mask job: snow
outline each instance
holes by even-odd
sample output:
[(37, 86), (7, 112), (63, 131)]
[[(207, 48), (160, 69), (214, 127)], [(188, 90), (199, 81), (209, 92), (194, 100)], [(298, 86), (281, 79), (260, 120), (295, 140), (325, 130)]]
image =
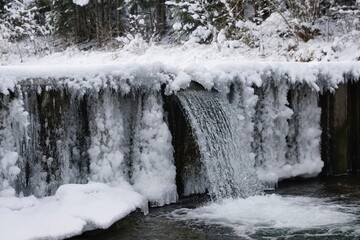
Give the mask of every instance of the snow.
[(89, 2), (89, 0), (73, 0), (73, 3), (79, 5), (80, 6), (84, 6), (88, 4)]
[[(0, 92), (7, 94), (15, 90), (18, 84), (30, 84), (47, 83), (51, 85), (62, 85), (79, 95), (91, 90), (95, 93), (108, 86), (123, 94), (127, 94), (133, 90), (160, 91), (162, 83), (166, 85), (165, 93), (170, 94), (187, 88), (192, 80), (200, 83), (208, 90), (215, 88), (226, 92), (230, 83), (245, 84), (251, 91), (251, 86), (265, 86), (269, 79), (284, 87), (298, 83), (305, 83), (314, 94), (324, 89), (335, 90), (339, 83), (345, 82), (344, 75), (350, 75), (356, 79), (360, 77), (360, 62), (354, 60), (354, 56), (341, 47), (338, 39), (336, 45), (338, 50), (337, 61), (333, 61), (291, 62), (285, 62), (286, 59), (270, 54), (265, 58), (253, 57), (254, 52), (245, 53), (243, 48), (229, 48), (223, 35), (219, 35), (219, 41), (225, 45), (214, 44), (204, 45), (189, 42), (180, 46), (157, 45), (153, 43), (145, 43), (140, 36), (130, 37), (123, 49), (107, 52), (96, 51), (86, 52), (72, 47), (65, 51), (42, 57), (25, 57), (23, 63), (14, 62), (0, 67)], [(130, 181), (121, 171), (113, 171), (123, 166), (122, 154), (129, 151), (120, 136), (126, 127), (121, 125), (122, 112), (116, 104), (105, 109), (104, 106), (114, 102), (110, 98), (103, 103), (98, 103), (101, 108), (94, 108), (94, 117), (92, 145), (89, 152), (93, 161), (90, 167), (92, 173), (91, 180), (107, 183)], [(309, 129), (295, 142), (303, 146), (305, 155), (290, 163), (283, 160), (284, 156), (272, 158), (278, 160), (256, 169), (258, 176), (263, 182), (275, 183), (280, 179), (297, 176), (313, 176), (320, 172), (323, 164), (319, 157), (319, 131), (319, 126), (310, 124), (318, 122), (319, 113), (314, 98), (308, 105), (314, 107), (307, 110), (303, 105), (299, 112), (303, 129)], [(136, 186), (137, 190), (159, 205), (175, 201), (174, 185), (170, 180), (160, 193), (139, 183), (148, 182), (153, 173), (131, 179)], [(282, 101), (275, 112), (277, 128), (291, 132), (291, 126), (286, 126), (287, 122), (292, 116), (285, 101)], [(24, 119), (26, 113), (23, 109), (21, 99), (13, 107), (12, 118), (5, 121), (14, 123), (19, 131), (27, 125), (26, 121), (16, 123), (17, 119)], [(254, 113), (253, 109), (258, 99), (250, 100), (241, 107), (249, 126), (245, 126), (246, 137), (251, 135), (253, 124), (248, 121)], [(10, 143), (5, 147), (1, 156), (2, 162), (14, 163), (14, 154), (10, 161), (4, 159), (5, 154), (16, 153), (13, 136), (9, 135)], [(2, 196), (14, 195), (14, 191), (10, 186), (14, 184), (2, 180)], [(147, 168), (146, 159), (158, 158), (156, 156), (140, 156), (144, 169), (156, 169), (160, 166), (152, 164)], [(9, 134), (11, 124), (6, 124), (3, 135)], [(119, 119), (119, 123), (108, 117), (114, 113)], [(281, 136), (277, 136), (284, 146), (285, 131)], [(170, 141), (161, 129), (158, 135)], [(275, 131), (273, 136), (269, 136), (268, 142), (273, 142)], [(108, 139), (104, 139), (104, 132), (109, 132)], [(251, 138), (243, 145), (249, 147)], [(153, 177), (152, 181), (159, 182), (163, 181)], [(14, 167), (11, 174), (16, 175), (17, 171)], [(250, 153), (250, 160), (257, 154)], [(15, 179), (8, 176), (1, 179)], [(166, 155), (171, 149), (162, 152)], [(250, 97), (255, 95), (249, 91)], [(154, 117), (162, 118), (154, 113)], [(276, 154), (284, 154), (282, 150)], [(163, 202), (158, 199), (168, 199)], [(167, 158), (162, 156), (158, 159)]]
[(293, 230), (311, 228), (315, 229), (323, 226), (332, 225), (338, 225), (357, 220), (357, 216), (347, 211), (351, 210), (343, 206), (333, 203), (326, 202), (326, 199), (322, 199), (307, 197), (285, 197), (271, 193), (271, 195), (255, 196), (244, 199), (227, 199), (220, 203), (211, 203), (201, 207), (193, 209), (184, 208), (173, 211), (170, 216), (175, 219), (188, 221), (193, 220), (200, 223), (219, 225), (232, 228), (238, 236), (242, 236), (255, 233), (257, 230), (261, 230), (269, 228), (274, 229), (279, 229), (290, 228)]
[(16, 240), (29, 239), (61, 239), (79, 234), (86, 230), (98, 228), (106, 229), (116, 221), (124, 217), (137, 208), (141, 209), (145, 214), (148, 212), (147, 205), (147, 200), (142, 196), (134, 191), (131, 186), (127, 185), (112, 188), (105, 184), (97, 183), (90, 183), (82, 185), (70, 184), (63, 185), (59, 188), (54, 196), (38, 199), (33, 196), (25, 197), (4, 197), (0, 198), (0, 224), (1, 228), (0, 235), (0, 239)]
[[(116, 60), (106, 63), (106, 61), (97, 64), (93, 62), (87, 63), (85, 58), (81, 64), (75, 62), (82, 61), (76, 58), (64, 60), (66, 63), (50, 65), (39, 62), (35, 65), (30, 64), (6, 66), (0, 66), (0, 92), (6, 93), (10, 90), (14, 90), (16, 83), (24, 84), (40, 82), (46, 82), (53, 84), (62, 84), (74, 89), (99, 89), (105, 85), (116, 86), (125, 93), (132, 87), (141, 87), (160, 91), (161, 84), (168, 84), (168, 93), (187, 87), (191, 80), (198, 81), (207, 88), (222, 86), (237, 80), (260, 85), (271, 75), (276, 76), (278, 81), (288, 81), (292, 83), (306, 83), (312, 86), (317, 91), (321, 90), (322, 84), (326, 84), (326, 89), (335, 90), (340, 82), (344, 82), (344, 74), (350, 75), (357, 79), (360, 75), (360, 62), (312, 62), (308, 63), (286, 62), (268, 62), (216, 61), (204, 61), (201, 65), (187, 61), (183, 63), (179, 62), (176, 66), (170, 65), (171, 59), (152, 62), (134, 62), (130, 59), (126, 61)], [(327, 79), (324, 83), (318, 79)], [(101, 57), (94, 55), (91, 59)], [(60, 56), (59, 61), (63, 59)]]

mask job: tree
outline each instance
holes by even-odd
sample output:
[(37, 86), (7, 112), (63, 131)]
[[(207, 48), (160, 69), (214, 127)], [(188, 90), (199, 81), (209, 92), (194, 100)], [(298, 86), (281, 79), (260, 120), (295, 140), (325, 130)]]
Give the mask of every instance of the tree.
[(22, 61), (23, 54), (37, 54), (47, 48), (47, 44), (39, 44), (38, 37), (51, 35), (52, 30), (51, 26), (47, 24), (42, 16), (41, 9), (37, 6), (35, 1), (17, 0), (12, 1), (1, 1), (0, 18), (0, 53), (4, 60), (12, 53), (17, 54)]
[(30, 2), (21, 0), (15, 0), (4, 4), (2, 9), (0, 23), (2, 38), (10, 41), (14, 41), (21, 40), (27, 37), (31, 38), (37, 35), (45, 34), (46, 30), (43, 26), (38, 23), (37, 18), (39, 14), (37, 7)]
[[(200, 42), (207, 42), (216, 40), (217, 34), (221, 31), (225, 33), (226, 37), (233, 38), (237, 35), (237, 31), (239, 30), (236, 25), (240, 21), (248, 20), (255, 21), (260, 20), (255, 17), (266, 18), (269, 14), (269, 8), (265, 1), (229, 0), (203, 0), (199, 1), (193, 0), (179, 0), (166, 3), (172, 10), (178, 21), (174, 24), (174, 29), (180, 33), (180, 35), (188, 35), (195, 32), (196, 35), (201, 29), (203, 33), (205, 33)], [(207, 32), (203, 30), (209, 30)]]

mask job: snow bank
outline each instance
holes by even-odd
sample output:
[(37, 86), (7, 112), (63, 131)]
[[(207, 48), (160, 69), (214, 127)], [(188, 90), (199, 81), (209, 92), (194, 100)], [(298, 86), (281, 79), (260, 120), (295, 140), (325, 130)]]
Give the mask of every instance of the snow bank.
[(147, 205), (147, 200), (142, 196), (134, 191), (129, 185), (113, 188), (101, 183), (89, 183), (84, 185), (69, 184), (63, 185), (59, 188), (54, 196), (38, 199), (33, 196), (20, 198), (12, 197), (6, 197), (0, 198), (0, 239), (12, 239), (16, 240), (29, 239), (61, 239), (80, 234), (84, 231), (99, 228), (105, 229), (112, 225), (116, 221), (124, 217), (139, 207), (145, 214), (148, 212)]
[(63, 85), (76, 91), (85, 91), (88, 89), (96, 90), (98, 91), (106, 86), (108, 86), (125, 94), (129, 92), (132, 88), (137, 89), (147, 89), (160, 90), (161, 84), (171, 84), (172, 89), (179, 89), (190, 84), (190, 78), (174, 67), (167, 66), (161, 63), (156, 62), (149, 64), (95, 64), (83, 65), (79, 64), (73, 65), (47, 65), (35, 66), (29, 65), (25, 66), (4, 66), (0, 67), (0, 92), (7, 94), (10, 89), (12, 92), (17, 84), (29, 85), (34, 84), (46, 84), (50, 86)]
[(231, 199), (225, 200), (221, 203), (214, 203), (194, 209), (187, 209), (187, 208), (176, 210), (170, 214), (173, 218), (181, 220), (194, 220), (200, 222), (204, 222), (207, 224), (221, 225), (232, 228), (239, 235), (246, 235), (254, 233), (258, 230), (270, 228), (277, 229), (291, 228), (292, 230), (310, 228), (316, 228), (329, 225), (346, 223), (357, 219), (356, 215), (346, 212), (345, 207), (337, 204), (330, 204), (321, 199), (306, 197), (283, 197), (275, 194), (262, 196), (255, 196), (244, 199)]
[(105, 86), (109, 86), (122, 92), (127, 93), (133, 88), (160, 90), (161, 83), (168, 86), (166, 90), (168, 94), (188, 87), (191, 80), (198, 82), (208, 89), (221, 87), (235, 81), (245, 82), (259, 86), (271, 77), (277, 81), (286, 81), (290, 83), (306, 83), (314, 89), (318, 91), (324, 88), (332, 90), (336, 88), (338, 84), (345, 81), (344, 76), (351, 76), (357, 80), (360, 76), (360, 62), (312, 62), (308, 63), (290, 62), (245, 62), (228, 60), (226, 61), (205, 61), (201, 64), (192, 63), (173, 65), (165, 64), (166, 60), (163, 62), (144, 62), (146, 63), (129, 62), (123, 63), (75, 64), (34, 65), (0, 66), (0, 92), (6, 93), (10, 90), (14, 90), (15, 85), (21, 83), (21, 84), (46, 83), (50, 85), (55, 85), (60, 84), (65, 85), (71, 89), (93, 89), (98, 90)]

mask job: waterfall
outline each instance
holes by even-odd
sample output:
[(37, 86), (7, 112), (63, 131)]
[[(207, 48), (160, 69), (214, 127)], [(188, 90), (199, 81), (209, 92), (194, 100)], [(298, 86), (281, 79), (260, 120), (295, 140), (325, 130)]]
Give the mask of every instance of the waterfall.
[(242, 130), (240, 122), (245, 119), (236, 112), (236, 106), (229, 103), (226, 95), (220, 93), (203, 91), (184, 91), (177, 94), (185, 111), (200, 149), (200, 153), (203, 164), (204, 171), (207, 179), (205, 183), (210, 195), (214, 199), (219, 199), (227, 197), (247, 197), (259, 193), (261, 187), (257, 180), (254, 168), (254, 164), (249, 148), (245, 146), (241, 132)]
[[(167, 114), (163, 107), (164, 103), (160, 92), (151, 90), (122, 93), (110, 88), (81, 90), (72, 89), (63, 86), (53, 87), (47, 86), (28, 85), (16, 87), (10, 94), (0, 96), (0, 196), (8, 196), (16, 194), (33, 195), (40, 197), (54, 195), (60, 185), (71, 183), (82, 184), (92, 181), (104, 183), (114, 186), (124, 183), (130, 185), (138, 192), (147, 198), (152, 206), (159, 206), (177, 201), (176, 170), (173, 153), (172, 137), (166, 121)], [(320, 122), (321, 110), (318, 106), (318, 95), (307, 85), (292, 86), (285, 82), (269, 82), (256, 89), (243, 83), (234, 83), (229, 94), (211, 91), (182, 91), (177, 93), (176, 98), (180, 104), (185, 116), (182, 124), (177, 124), (178, 119), (173, 119), (172, 127), (181, 132), (186, 125), (185, 118), (191, 126), (191, 130), (186, 127), (186, 134), (192, 131), (193, 139), (190, 135), (186, 138), (178, 137), (175, 142), (183, 147), (184, 153), (189, 153), (178, 171), (184, 195), (208, 192), (213, 199), (220, 199), (230, 197), (247, 197), (261, 192), (264, 183), (273, 188), (280, 179), (302, 176), (306, 177), (318, 175), (323, 166), (320, 155), (320, 141), (321, 133)], [(180, 142), (184, 139), (192, 141)]]

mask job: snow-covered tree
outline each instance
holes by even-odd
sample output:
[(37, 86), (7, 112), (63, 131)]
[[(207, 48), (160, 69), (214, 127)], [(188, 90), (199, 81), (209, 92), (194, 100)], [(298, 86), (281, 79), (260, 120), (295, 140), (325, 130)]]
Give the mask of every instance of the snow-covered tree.
[(10, 1), (4, 5), (0, 20), (1, 37), (10, 41), (14, 41), (21, 40), (28, 37), (33, 39), (35, 36), (49, 34), (49, 30), (38, 22), (39, 10), (33, 1), (16, 0), (14, 1)]
[(9, 55), (14, 54), (19, 55), (21, 60), (24, 55), (28, 55), (37, 54), (47, 49), (48, 49), (48, 43), (43, 43), (38, 37), (49, 36), (52, 32), (52, 27), (47, 22), (45, 13), (38, 7), (38, 3), (32, 0), (16, 0), (14, 1), (3, 1), (0, 5), (0, 56), (2, 56), (2, 60), (5, 61)]

